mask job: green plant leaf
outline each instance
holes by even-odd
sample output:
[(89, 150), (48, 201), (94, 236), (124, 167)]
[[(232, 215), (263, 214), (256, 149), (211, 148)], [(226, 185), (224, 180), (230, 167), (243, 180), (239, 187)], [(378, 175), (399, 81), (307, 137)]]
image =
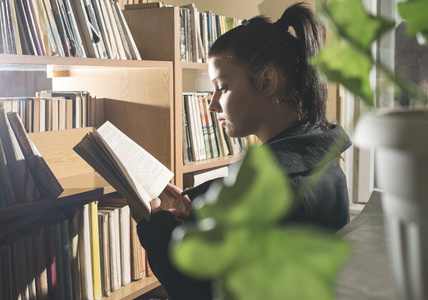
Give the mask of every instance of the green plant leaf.
[(365, 9), (361, 0), (333, 0), (329, 1), (321, 1), (318, 10), (320, 18), (331, 31), (334, 35), (330, 40), (335, 42), (327, 44), (317, 56), (313, 58), (313, 63), (326, 77), (330, 81), (340, 83), (353, 93), (362, 99), (370, 107), (374, 107), (373, 94), (369, 80), (371, 71), (375, 63), (371, 55), (371, 47), (372, 43), (388, 30), (394, 27), (395, 23), (394, 21), (378, 18), (368, 13)]
[(397, 4), (399, 14), (407, 23), (407, 34), (411, 35), (415, 35), (418, 33), (424, 34), (426, 36), (428, 33), (428, 24), (427, 19), (428, 5), (428, 1), (424, 0), (413, 0), (411, 1), (403, 2)]
[(201, 279), (205, 279), (214, 278), (225, 273), (228, 269), (232, 269), (244, 259), (246, 251), (245, 250), (250, 248), (253, 243), (252, 232), (245, 227), (223, 230), (219, 227), (215, 227), (212, 219), (206, 219), (196, 224), (188, 224), (182, 225), (174, 231), (172, 239), (172, 246), (171, 257), (177, 267), (190, 276)]
[[(270, 223), (275, 222), (282, 217), (289, 209), (292, 204), (292, 193), (288, 183), (287, 177), (283, 169), (274, 159), (270, 149), (266, 146), (251, 147), (248, 151), (235, 177), (230, 175), (227, 181), (212, 187), (206, 194), (194, 201), (197, 217), (201, 219), (209, 217), (214, 219), (219, 226), (233, 226), (246, 223), (259, 226), (264, 223)], [(268, 186), (273, 188), (266, 188)]]
[(224, 286), (225, 294), (232, 295), (234, 299), (258, 300), (263, 299), (297, 299), (301, 300), (310, 299), (333, 299), (333, 283), (340, 269), (350, 250), (350, 245), (339, 238), (329, 237), (322, 233), (305, 228), (287, 229), (276, 228), (266, 232), (259, 229), (256, 239), (257, 243), (253, 243), (254, 258), (243, 261), (232, 270), (225, 275)]
[(171, 260), (185, 274), (201, 279), (217, 279), (220, 283), (223, 299), (244, 300), (268, 299), (331, 300), (333, 296), (333, 283), (341, 266), (349, 253), (350, 246), (347, 241), (313, 228), (281, 227), (277, 222), (279, 218), (289, 211), (293, 203), (293, 196), (282, 168), (278, 167), (268, 147), (250, 147), (235, 177), (210, 189), (207, 196), (200, 198), (194, 206), (197, 223), (184, 224), (174, 230), (170, 248)]
[(370, 48), (372, 43), (385, 32), (393, 27), (395, 23), (393, 21), (377, 18), (367, 13), (361, 0), (331, 0), (328, 5), (322, 5), (320, 11), (323, 15), (323, 19), (328, 21), (330, 24), (334, 24), (335, 32), (340, 35), (341, 38), (351, 41), (354, 47), (357, 45), (370, 54)]
[(369, 76), (372, 65), (369, 57), (358, 51), (348, 44), (344, 43), (332, 44), (327, 45), (312, 59), (312, 63), (331, 81), (340, 83), (350, 91), (361, 98), (366, 104), (372, 107), (374, 105), (373, 98), (373, 92), (370, 86)]

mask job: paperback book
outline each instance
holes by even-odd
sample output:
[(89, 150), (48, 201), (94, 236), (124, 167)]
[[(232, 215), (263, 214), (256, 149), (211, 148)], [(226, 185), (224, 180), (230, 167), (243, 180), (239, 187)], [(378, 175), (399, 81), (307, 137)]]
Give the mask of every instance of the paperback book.
[(99, 128), (88, 133), (73, 149), (77, 153), (114, 188), (125, 198), (131, 210), (132, 215), (136, 220), (149, 219), (151, 210), (150, 201), (159, 196), (173, 176), (173, 173), (154, 157), (112, 124), (111, 122), (107, 121)]

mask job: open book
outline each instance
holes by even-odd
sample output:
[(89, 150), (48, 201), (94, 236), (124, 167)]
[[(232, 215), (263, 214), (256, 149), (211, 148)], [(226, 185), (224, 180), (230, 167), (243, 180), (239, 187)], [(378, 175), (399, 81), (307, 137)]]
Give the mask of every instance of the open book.
[(122, 132), (111, 123), (107, 121), (98, 129), (88, 133), (73, 149), (77, 153), (90, 165), (113, 187), (125, 198), (132, 212), (133, 217), (137, 219), (149, 219), (151, 210), (150, 205), (150, 201), (154, 198), (158, 197), (173, 176), (173, 173), (149, 153)]

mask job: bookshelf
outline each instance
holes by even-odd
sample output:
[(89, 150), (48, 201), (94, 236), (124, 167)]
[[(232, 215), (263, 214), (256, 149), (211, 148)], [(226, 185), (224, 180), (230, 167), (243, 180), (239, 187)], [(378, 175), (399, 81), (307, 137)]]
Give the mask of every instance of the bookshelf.
[[(174, 128), (172, 111), (173, 103), (173, 74), (172, 62), (162, 61), (111, 60), (107, 59), (39, 56), (4, 54), (0, 54), (0, 71), (36, 72), (38, 77), (43, 70), (51, 80), (53, 90), (87, 90), (92, 94), (104, 99), (104, 119), (109, 120), (154, 155), (168, 167), (174, 171), (175, 160), (173, 150)], [(66, 210), (70, 207), (82, 206), (99, 198), (115, 195), (116, 191), (82, 159), (72, 149), (91, 128), (74, 129), (34, 133), (30, 134), (30, 138), (34, 143), (65, 190), (57, 199), (42, 199), (32, 203), (17, 203), (0, 208), (0, 239), (39, 218), (42, 211), (58, 208)], [(132, 299), (150, 292), (164, 293), (160, 284), (153, 275), (133, 282), (112, 293), (107, 299)]]
[[(188, 62), (181, 61), (180, 54), (180, 14), (179, 7), (171, 7), (136, 9), (130, 9), (125, 5), (124, 15), (137, 46), (144, 59), (153, 60), (171, 61), (173, 63), (174, 101), (174, 141), (173, 145), (175, 156), (175, 184), (182, 187), (183, 183), (183, 174), (227, 165), (239, 159), (240, 155), (218, 157), (196, 162), (191, 162), (185, 165), (183, 163), (183, 118), (182, 114), (183, 100), (182, 96), (184, 92), (210, 91), (209, 81), (207, 76), (208, 68), (208, 63)], [(208, 81), (203, 83), (202, 90), (197, 81), (197, 77), (202, 77)]]
[[(240, 156), (219, 157), (183, 165), (182, 95), (184, 91), (199, 91), (195, 78), (202, 74), (206, 75), (208, 67), (207, 63), (182, 62), (180, 58), (180, 23), (178, 6), (165, 8), (143, 9), (123, 12), (143, 60), (129, 60), (4, 54), (0, 54), (0, 71), (33, 73), (37, 76), (46, 72), (52, 90), (87, 91), (93, 96), (103, 98), (104, 108), (103, 118), (111, 122), (158, 159), (174, 173), (173, 184), (183, 187), (183, 174), (224, 166), (238, 160)], [(57, 208), (67, 209), (74, 206), (82, 206), (99, 198), (115, 195), (116, 191), (71, 149), (91, 128), (73, 129), (29, 134), (31, 138), (61, 184), (65, 191), (56, 199), (42, 199), (33, 203), (17, 203), (0, 208), (0, 238), (35, 220), (45, 210)], [(143, 295), (166, 296), (160, 284), (154, 276), (131, 282), (103, 299), (134, 299)], [(4, 95), (5, 91), (0, 91), (0, 97)]]

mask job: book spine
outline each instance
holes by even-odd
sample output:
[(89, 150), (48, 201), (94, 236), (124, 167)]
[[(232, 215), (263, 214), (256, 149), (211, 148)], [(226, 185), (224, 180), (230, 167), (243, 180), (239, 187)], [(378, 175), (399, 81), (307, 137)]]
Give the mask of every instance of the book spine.
[(59, 295), (58, 290), (57, 278), (56, 257), (55, 253), (54, 234), (54, 226), (52, 225), (45, 228), (45, 241), (46, 257), (47, 269), (48, 289), (49, 299), (52, 300), (58, 299)]
[(11, 176), (15, 194), (17, 201), (26, 202), (32, 202), (37, 200), (40, 196), (39, 192), (36, 187), (35, 183), (24, 157), (16, 137), (12, 129), (4, 109), (0, 109), (0, 137), (8, 166), (8, 170)]
[(67, 218), (66, 220), (62, 221), (60, 225), (61, 243), (61, 250), (63, 258), (63, 267), (64, 289), (64, 300), (73, 300), (73, 292), (71, 262), (71, 256), (72, 254), (70, 250), (71, 249), (70, 230), (70, 224)]
[(63, 189), (58, 181), (34, 144), (30, 139), (17, 113), (9, 112), (7, 116), (13, 131), (16, 137), (29, 169), (34, 179), (37, 188), (44, 197), (51, 198), (57, 198), (63, 191)]
[(90, 229), (89, 208), (89, 204), (85, 204), (82, 209), (79, 215), (79, 257), (80, 265), (81, 287), (82, 295), (83, 299), (88, 300), (94, 300), (94, 292), (92, 278), (92, 271), (90, 237)]
[(102, 297), (101, 278), (101, 269), (100, 262), (101, 264), (99, 239), (98, 216), (98, 201), (94, 201), (89, 204), (90, 242), (91, 250), (91, 258), (93, 290), (93, 295), (94, 299), (99, 299)]

